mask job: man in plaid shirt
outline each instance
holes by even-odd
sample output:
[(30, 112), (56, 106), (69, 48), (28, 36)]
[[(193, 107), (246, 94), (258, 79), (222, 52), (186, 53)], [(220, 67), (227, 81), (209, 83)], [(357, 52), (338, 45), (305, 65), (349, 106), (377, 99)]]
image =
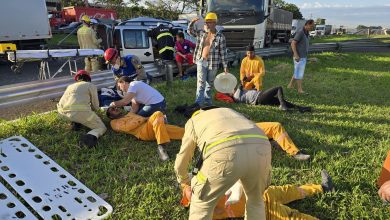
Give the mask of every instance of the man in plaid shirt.
[(197, 66), (197, 83), (196, 98), (195, 102), (201, 106), (204, 104), (207, 105), (212, 105), (212, 99), (211, 90), (213, 86), (214, 82), (215, 76), (219, 68), (221, 61), (224, 68), (224, 72), (227, 73), (228, 72), (227, 65), (227, 58), (226, 43), (225, 36), (221, 32), (217, 32), (216, 27), (217, 15), (211, 12), (206, 15), (205, 19), (204, 30), (200, 31), (194, 30), (194, 23), (200, 19), (195, 17), (190, 23), (188, 29), (188, 33), (192, 36), (197, 37), (197, 41), (196, 46), (194, 53), (194, 62)]

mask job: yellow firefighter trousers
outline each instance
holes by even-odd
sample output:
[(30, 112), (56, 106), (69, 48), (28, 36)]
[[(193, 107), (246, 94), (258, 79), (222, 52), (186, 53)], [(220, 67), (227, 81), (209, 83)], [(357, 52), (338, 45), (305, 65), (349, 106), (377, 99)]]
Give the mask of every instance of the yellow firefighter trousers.
[(85, 66), (84, 70), (85, 70), (90, 73), (93, 72), (95, 72), (99, 71), (100, 67), (100, 65), (99, 61), (97, 57), (85, 57)]
[(244, 82), (243, 88), (246, 90), (250, 90), (257, 89), (258, 86), (261, 89), (262, 86), (260, 86), (262, 83), (258, 76), (254, 76), (254, 78), (249, 82)]
[(162, 144), (170, 142), (171, 139), (177, 140), (181, 140), (184, 134), (184, 128), (179, 127), (171, 125), (165, 124), (164, 119), (164, 115), (160, 112), (155, 112), (155, 113), (151, 115), (146, 123), (139, 128), (136, 133), (135, 136), (139, 139), (146, 141), (150, 141), (157, 140), (157, 144)]
[(261, 123), (256, 123), (256, 124), (260, 129), (264, 131), (268, 138), (275, 140), (281, 147), (281, 148), (291, 156), (296, 154), (299, 150), (293, 142), (281, 124), (277, 122), (259, 122)]
[(59, 112), (59, 114), (71, 121), (74, 122), (79, 123), (91, 129), (93, 129), (87, 133), (93, 135), (98, 138), (103, 135), (106, 131), (107, 129), (105, 125), (100, 118), (95, 112), (91, 111), (68, 111), (66, 112)]
[(220, 197), (232, 186), (240, 179), (244, 189), (247, 198), (246, 202), (245, 219), (254, 220), (265, 219), (265, 208), (263, 198), (263, 193), (270, 183), (271, 163), (271, 149), (269, 144), (239, 144), (222, 149), (212, 153), (209, 157), (205, 159), (203, 164), (197, 176), (193, 177), (191, 181), (192, 192), (189, 219), (191, 220), (212, 219), (214, 209)]
[(301, 213), (297, 210), (289, 208), (285, 205), (293, 201), (302, 199), (306, 197), (311, 196), (318, 193), (323, 193), (322, 185), (308, 184), (300, 186), (291, 185), (277, 186), (271, 186), (265, 191), (264, 196), (264, 200), (266, 208), (267, 220), (315, 220), (318, 218), (305, 214)]

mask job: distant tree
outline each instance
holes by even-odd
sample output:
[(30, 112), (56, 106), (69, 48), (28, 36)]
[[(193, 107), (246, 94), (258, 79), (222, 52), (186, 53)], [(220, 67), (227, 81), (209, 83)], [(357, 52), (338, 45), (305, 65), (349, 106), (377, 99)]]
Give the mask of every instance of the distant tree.
[(273, 2), (273, 6), (279, 8), (280, 8), (284, 10), (289, 11), (293, 13), (293, 19), (302, 19), (303, 17), (297, 5), (291, 3), (287, 3), (283, 0), (274, 0)]
[(303, 18), (302, 14), (299, 9), (295, 4), (288, 3), (283, 7), (281, 8), (288, 11), (289, 11), (293, 13), (293, 19), (301, 19)]
[(84, 0), (61, 0), (61, 3), (62, 7), (75, 6), (83, 6), (84, 8), (85, 4)]
[(318, 25), (325, 25), (325, 23), (326, 19), (321, 18), (317, 18), (315, 24)]

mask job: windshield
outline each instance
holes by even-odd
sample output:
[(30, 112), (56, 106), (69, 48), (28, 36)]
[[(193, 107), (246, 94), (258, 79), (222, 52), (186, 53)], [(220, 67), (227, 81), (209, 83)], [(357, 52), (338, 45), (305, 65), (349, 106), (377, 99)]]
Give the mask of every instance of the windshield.
[(207, 0), (207, 7), (208, 11), (216, 12), (217, 14), (221, 13), (225, 13), (229, 12), (233, 13), (244, 12), (260, 12), (264, 11), (263, 6), (264, 8), (263, 0), (238, 0), (234, 1), (230, 0)]
[(317, 27), (316, 30), (324, 30), (324, 27)]

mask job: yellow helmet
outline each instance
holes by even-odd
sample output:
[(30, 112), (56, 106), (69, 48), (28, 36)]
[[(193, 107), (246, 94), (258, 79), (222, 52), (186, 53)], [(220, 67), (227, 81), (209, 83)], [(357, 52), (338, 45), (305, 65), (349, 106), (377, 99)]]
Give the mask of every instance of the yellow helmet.
[(91, 21), (89, 17), (90, 16), (84, 15), (83, 15), (81, 19), (83, 21), (87, 23), (90, 23)]
[(207, 14), (205, 18), (206, 22), (208, 20), (217, 20), (217, 16), (216, 13), (211, 12), (207, 13)]

